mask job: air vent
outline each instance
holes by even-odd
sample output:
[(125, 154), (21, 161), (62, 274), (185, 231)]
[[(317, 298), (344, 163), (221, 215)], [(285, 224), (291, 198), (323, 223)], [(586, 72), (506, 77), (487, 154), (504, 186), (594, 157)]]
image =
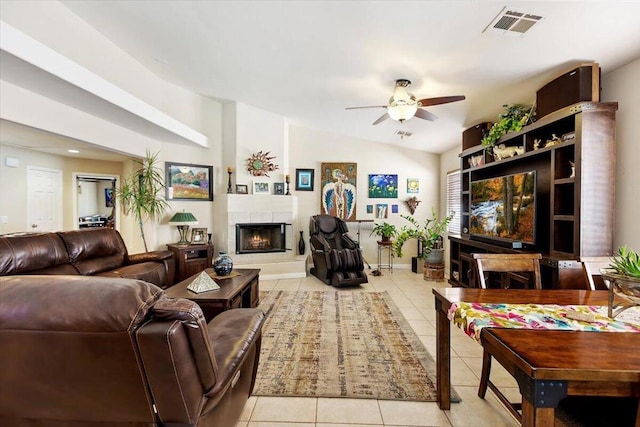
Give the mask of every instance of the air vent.
[(399, 135), (401, 138), (402, 139), (405, 137), (409, 137), (413, 135), (413, 133), (411, 132), (400, 130), (396, 130), (394, 134), (397, 135)]
[(483, 33), (517, 36), (521, 36), (533, 27), (538, 22), (543, 19), (541, 16), (530, 14), (515, 10), (509, 7), (504, 7), (501, 11), (487, 27), (483, 31)]

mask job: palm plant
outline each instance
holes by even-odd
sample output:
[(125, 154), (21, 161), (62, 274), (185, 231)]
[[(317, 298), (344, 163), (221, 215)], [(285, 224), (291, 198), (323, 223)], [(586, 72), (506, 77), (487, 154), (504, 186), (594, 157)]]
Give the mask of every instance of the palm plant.
[(162, 170), (157, 166), (158, 160), (158, 154), (153, 154), (147, 149), (146, 157), (141, 160), (134, 160), (139, 164), (139, 168), (133, 172), (123, 180), (120, 187), (116, 189), (116, 198), (121, 201), (124, 213), (128, 215), (132, 213), (135, 217), (139, 227), (140, 235), (144, 244), (145, 251), (148, 252), (148, 248), (144, 232), (143, 224), (145, 220), (150, 220), (155, 221), (161, 218), (170, 206), (162, 196), (166, 189)]

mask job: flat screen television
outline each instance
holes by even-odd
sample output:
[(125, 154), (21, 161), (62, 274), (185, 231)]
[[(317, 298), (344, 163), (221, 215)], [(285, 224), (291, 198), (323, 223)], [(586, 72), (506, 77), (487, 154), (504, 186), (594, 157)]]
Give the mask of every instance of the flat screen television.
[(521, 242), (535, 246), (536, 225), (536, 171), (531, 171), (471, 182), (470, 231), (471, 235), (501, 240), (505, 242)]

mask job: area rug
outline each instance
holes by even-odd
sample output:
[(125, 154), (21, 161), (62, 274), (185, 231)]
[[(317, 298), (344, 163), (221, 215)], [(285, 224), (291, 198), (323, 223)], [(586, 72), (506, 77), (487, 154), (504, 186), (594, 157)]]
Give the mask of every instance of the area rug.
[[(345, 290), (331, 292), (309, 291), (288, 292), (284, 291), (260, 292), (261, 307), (268, 315), (263, 330), (262, 348), (253, 395), (272, 396), (346, 397), (388, 400), (436, 401), (436, 387), (435, 362), (386, 292), (366, 292)], [(458, 395), (452, 392), (452, 400), (459, 401)]]

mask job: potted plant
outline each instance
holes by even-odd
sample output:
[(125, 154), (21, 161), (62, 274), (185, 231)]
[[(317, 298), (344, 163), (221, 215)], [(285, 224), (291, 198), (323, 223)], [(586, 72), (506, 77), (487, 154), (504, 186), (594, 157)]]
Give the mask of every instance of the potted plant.
[(499, 115), (500, 120), (492, 125), (487, 135), (482, 139), (481, 144), (490, 154), (493, 154), (493, 149), (497, 141), (504, 135), (510, 132), (516, 132), (521, 130), (523, 126), (533, 121), (535, 114), (533, 106), (520, 104), (514, 104), (510, 106), (506, 104), (502, 107), (506, 109), (506, 112)]
[(418, 254), (418, 258), (429, 264), (439, 264), (443, 262), (444, 249), (443, 248), (443, 236), (446, 231), (447, 226), (453, 218), (453, 213), (441, 219), (438, 218), (435, 208), (432, 208), (432, 217), (428, 218), (421, 225), (414, 217), (407, 215), (400, 216), (410, 222), (412, 226), (403, 226), (397, 234), (397, 238), (393, 244), (393, 248), (394, 252), (397, 257), (402, 257), (402, 248), (405, 242), (412, 238), (418, 239), (422, 246), (422, 252)]
[[(640, 305), (640, 255), (631, 249), (625, 246), (618, 248), (618, 255), (613, 259), (609, 269), (603, 273), (603, 280), (610, 282), (609, 317), (614, 317), (625, 309), (635, 305)], [(613, 313), (613, 296), (614, 293), (619, 295), (631, 301), (631, 305), (622, 305)]]
[(120, 187), (116, 189), (116, 198), (120, 199), (125, 214), (133, 214), (137, 221), (146, 253), (149, 251), (145, 237), (143, 225), (145, 220), (150, 220), (154, 221), (160, 219), (170, 206), (162, 196), (165, 192), (166, 188), (162, 171), (157, 165), (158, 161), (157, 154), (153, 154), (147, 149), (146, 157), (141, 160), (134, 160), (140, 165), (138, 169), (133, 172), (123, 180)]
[(397, 235), (397, 230), (395, 225), (385, 222), (380, 222), (382, 223), (375, 224), (370, 235), (376, 234), (382, 238), (382, 241), (387, 242)]

